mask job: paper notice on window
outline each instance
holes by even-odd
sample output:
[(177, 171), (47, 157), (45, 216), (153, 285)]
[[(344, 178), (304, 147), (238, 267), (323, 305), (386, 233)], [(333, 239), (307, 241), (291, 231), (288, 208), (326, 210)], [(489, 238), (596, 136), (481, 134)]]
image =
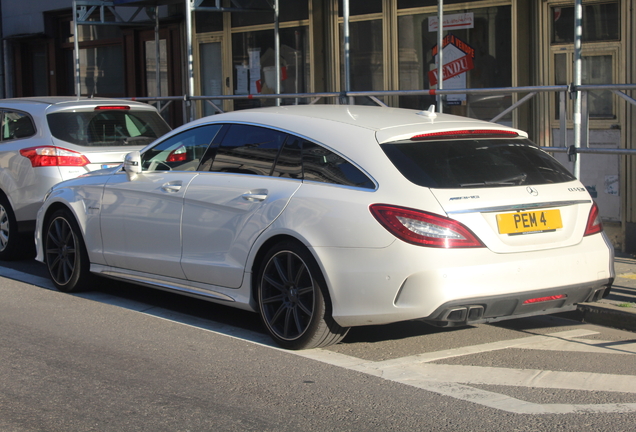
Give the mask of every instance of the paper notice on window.
[(250, 94), (254, 94), (259, 93), (257, 86), (257, 81), (261, 81), (261, 70), (260, 53), (260, 49), (248, 49), (249, 61), (249, 72)]
[(605, 192), (606, 194), (618, 196), (619, 194), (619, 177), (616, 175), (612, 175), (608, 176), (605, 176)]
[(249, 69), (248, 66), (240, 65), (236, 65), (236, 89), (235, 94), (248, 94), (248, 73)]

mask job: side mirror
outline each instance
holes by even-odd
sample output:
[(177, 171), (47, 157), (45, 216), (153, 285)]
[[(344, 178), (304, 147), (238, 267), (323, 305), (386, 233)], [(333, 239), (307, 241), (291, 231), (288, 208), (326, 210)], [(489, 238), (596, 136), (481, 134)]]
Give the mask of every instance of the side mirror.
[(141, 173), (141, 157), (139, 151), (134, 151), (129, 153), (125, 156), (124, 163), (124, 169), (128, 176), (129, 180), (134, 180), (137, 176), (137, 175)]

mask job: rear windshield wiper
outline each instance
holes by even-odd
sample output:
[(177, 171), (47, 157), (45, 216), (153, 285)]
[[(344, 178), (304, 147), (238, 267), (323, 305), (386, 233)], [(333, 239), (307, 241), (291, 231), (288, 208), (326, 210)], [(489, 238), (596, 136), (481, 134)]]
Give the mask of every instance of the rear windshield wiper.
[(498, 186), (508, 186), (519, 185), (524, 183), (527, 177), (526, 173), (508, 178), (495, 181), (486, 181), (482, 182), (468, 183), (460, 184), (460, 187), (475, 187)]

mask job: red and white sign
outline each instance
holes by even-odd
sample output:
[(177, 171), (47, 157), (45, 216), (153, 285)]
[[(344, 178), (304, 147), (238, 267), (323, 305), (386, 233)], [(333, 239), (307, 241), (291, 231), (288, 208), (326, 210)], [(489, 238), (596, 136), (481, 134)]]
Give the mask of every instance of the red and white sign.
[[(443, 18), (443, 28), (448, 31), (458, 29), (465, 29), (474, 27), (474, 13), (465, 13), (463, 14), (459, 14), (445, 15)], [(428, 28), (429, 32), (437, 32), (438, 28), (438, 19), (435, 15), (428, 18)]]
[[(444, 62), (442, 70), (443, 75), (444, 89), (461, 89), (466, 88), (466, 73), (474, 68), (474, 60), (475, 52), (473, 48), (452, 34), (448, 34), (443, 41), (443, 56)], [(435, 57), (435, 64), (428, 73), (429, 82), (431, 87), (438, 85), (438, 73), (437, 66), (439, 57), (437, 47), (438, 46), (434, 46), (432, 52)], [(466, 99), (466, 94), (456, 94), (446, 96), (446, 103), (449, 105), (461, 105)]]
[[(460, 58), (444, 64), (443, 69), (443, 76), (444, 80), (446, 80), (466, 72), (474, 68), (473, 59), (468, 54)], [(439, 70), (435, 69), (429, 72), (429, 80), (431, 85), (437, 85), (438, 77), (438, 71)]]

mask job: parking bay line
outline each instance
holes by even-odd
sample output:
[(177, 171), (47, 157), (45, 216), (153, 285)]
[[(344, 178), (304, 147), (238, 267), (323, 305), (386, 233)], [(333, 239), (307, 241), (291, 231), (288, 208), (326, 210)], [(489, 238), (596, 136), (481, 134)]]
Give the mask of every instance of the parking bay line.
[(631, 349), (627, 352), (613, 350), (614, 343), (602, 341), (583, 341), (574, 339), (599, 333), (585, 328), (567, 331), (453, 349), (378, 362), (372, 362), (325, 350), (299, 351), (297, 355), (390, 380), (455, 398), (518, 414), (616, 413), (636, 412), (636, 403), (626, 404), (538, 404), (524, 401), (501, 394), (471, 387), (470, 385), (490, 385), (594, 391), (636, 393), (636, 376), (575, 372), (566, 372), (452, 365), (430, 364), (430, 362), (447, 358), (512, 348), (533, 348), (546, 349), (550, 344), (552, 349), (568, 345), (576, 346), (582, 342), (578, 350), (582, 351), (586, 348), (594, 352), (601, 348), (610, 353), (632, 354)]
[[(446, 396), (517, 414), (623, 413), (636, 411), (636, 403), (616, 404), (540, 404), (523, 401), (509, 396), (472, 387), (465, 382), (475, 384), (479, 376), (495, 376), (504, 373), (509, 377), (496, 385), (523, 386), (530, 383), (532, 388), (552, 384), (550, 388), (565, 388), (556, 383), (574, 379), (591, 381), (601, 391), (617, 392), (617, 387), (604, 388), (603, 383), (614, 382), (619, 379), (636, 388), (633, 382), (636, 378), (632, 376), (569, 372), (561, 372), (428, 364), (434, 360), (503, 349), (546, 345), (551, 340), (571, 341), (575, 338), (599, 333), (591, 330), (579, 329), (538, 336), (534, 336), (406, 357), (382, 362), (373, 362), (321, 349), (298, 351), (289, 351), (272, 346), (268, 336), (250, 331), (154, 307), (139, 311), (139, 304), (128, 304), (112, 296), (95, 295), (93, 300), (131, 309), (148, 315), (278, 350), (290, 354), (299, 356), (411, 386)], [(49, 289), (52, 284), (43, 278), (0, 267), (0, 275)], [(583, 390), (591, 390), (587, 384)], [(85, 295), (86, 299), (91, 299), (91, 295)], [(595, 341), (600, 345), (607, 342)]]

